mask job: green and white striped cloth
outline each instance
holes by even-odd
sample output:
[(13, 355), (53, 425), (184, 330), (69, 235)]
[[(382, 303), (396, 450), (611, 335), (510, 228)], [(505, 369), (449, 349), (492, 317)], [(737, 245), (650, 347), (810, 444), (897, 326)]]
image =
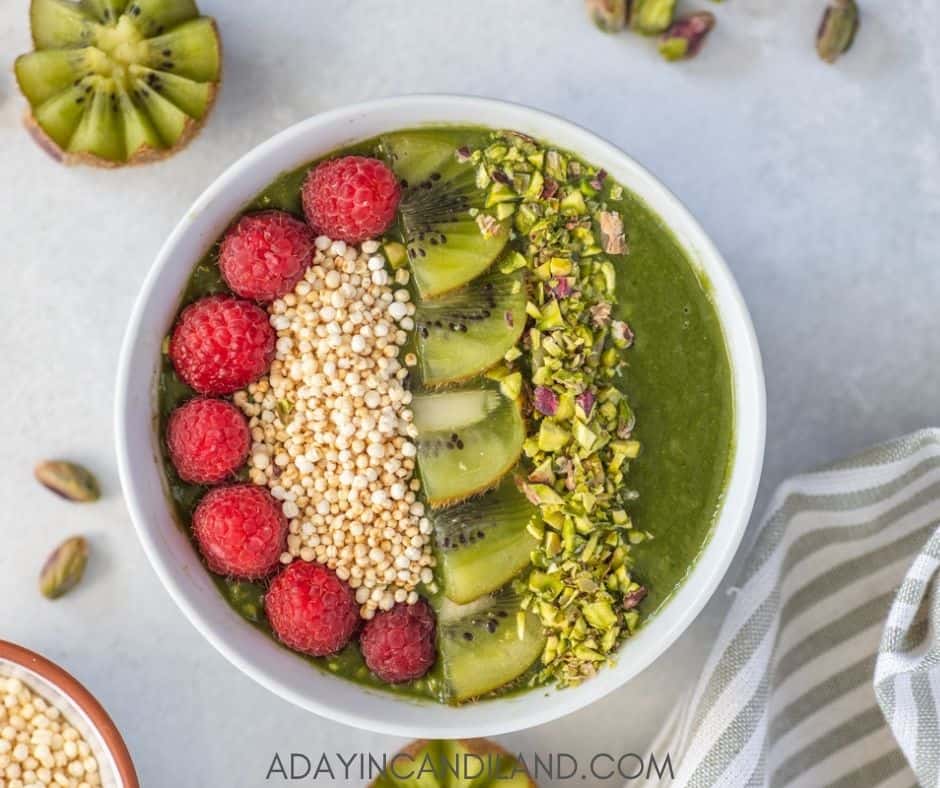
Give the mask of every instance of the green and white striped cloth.
[(778, 491), (748, 557), (725, 620), (696, 687), (675, 712), (654, 746), (654, 753), (669, 752), (676, 771), (672, 786), (737, 788), (747, 786), (802, 788), (883, 786), (940, 788), (940, 430), (928, 430), (882, 445), (838, 466), (787, 481)]

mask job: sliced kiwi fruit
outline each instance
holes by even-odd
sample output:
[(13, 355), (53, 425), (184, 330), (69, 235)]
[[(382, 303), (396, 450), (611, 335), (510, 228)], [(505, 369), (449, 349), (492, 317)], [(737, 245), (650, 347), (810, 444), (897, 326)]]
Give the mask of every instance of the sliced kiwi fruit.
[(433, 130), (414, 130), (384, 136), (381, 141), (384, 152), (402, 183), (402, 196), (399, 208), (405, 244), (415, 283), (421, 296), (428, 299), (458, 288), (487, 270), (504, 248), (509, 238), (509, 220), (498, 221), (485, 213), (485, 192), (476, 185), (476, 170), (473, 163), (458, 156), (459, 138), (454, 132)]
[(495, 268), (458, 290), (435, 299), (424, 300), (418, 305), (415, 317), (418, 358), (422, 381), (425, 385), (436, 386), (470, 378), (497, 364), (518, 341), (525, 327), (526, 313), (526, 295), (522, 270), (505, 275)]
[(35, 51), (18, 57), (15, 63), (16, 79), (32, 110), (26, 123), (40, 144), (63, 162), (115, 166), (161, 158), (179, 149), (199, 130), (213, 104), (221, 77), (221, 49), (214, 20), (201, 16), (191, 0), (32, 0), (29, 10)]
[(418, 464), (427, 501), (433, 507), (447, 506), (462, 501), (494, 486), (514, 467), (520, 456), (525, 435), (525, 426), (519, 402), (502, 394), (498, 386), (486, 381), (464, 389), (422, 393), (414, 397), (412, 408), (418, 433)]
[(496, 489), (452, 507), (431, 513), (437, 547), (439, 573), (446, 597), (459, 605), (469, 603), (500, 588), (529, 565), (532, 551), (538, 547), (539, 541), (526, 528), (537, 514), (537, 510), (518, 489), (513, 477), (509, 474)]
[(482, 696), (508, 684), (523, 675), (539, 658), (545, 645), (545, 636), (539, 617), (530, 611), (522, 611), (517, 597), (506, 591), (484, 599), (486, 603), (481, 605), (479, 600), (468, 606), (465, 615), (459, 611), (439, 620), (439, 649), (448, 699), (458, 703)]
[(497, 788), (537, 788), (516, 758), (496, 743), (485, 739), (463, 740), (419, 740), (411, 743), (389, 761), (385, 772), (370, 784), (370, 788)]

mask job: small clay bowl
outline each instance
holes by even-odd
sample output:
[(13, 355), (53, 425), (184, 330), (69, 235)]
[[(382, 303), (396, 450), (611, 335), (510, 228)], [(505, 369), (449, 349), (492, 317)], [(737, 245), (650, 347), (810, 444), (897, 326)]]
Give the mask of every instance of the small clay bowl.
[(83, 685), (63, 669), (42, 656), (15, 644), (0, 639), (0, 678), (17, 678), (33, 691), (58, 708), (89, 745), (98, 762), (102, 785), (106, 788), (141, 788), (129, 752), (117, 728), (105, 710)]

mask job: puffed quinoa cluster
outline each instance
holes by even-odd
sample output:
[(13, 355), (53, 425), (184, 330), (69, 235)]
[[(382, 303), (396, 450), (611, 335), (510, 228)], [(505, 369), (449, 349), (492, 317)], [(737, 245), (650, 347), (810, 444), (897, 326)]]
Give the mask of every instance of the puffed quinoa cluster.
[(34, 692), (18, 678), (0, 678), (0, 788), (28, 788), (36, 786), (61, 786), (65, 788), (89, 788), (102, 785), (97, 762), (88, 744), (63, 716), (59, 709)]
[(234, 401), (248, 417), (253, 443), (249, 465), (249, 480), (269, 487), (289, 522), (288, 549), (280, 558), (285, 565), (298, 558), (328, 565), (355, 590), (361, 616), (367, 619), (397, 603), (415, 604), (418, 584), (432, 584), (434, 560), (430, 547), (431, 524), (417, 495), (421, 482), (414, 476), (417, 433), (409, 406), (412, 396), (403, 383), (409, 371), (397, 359), (414, 325), (407, 270), (401, 269), (391, 278), (376, 241), (365, 241), (358, 247), (322, 236), (316, 239), (316, 257), (295, 290), (270, 305), (271, 323), (277, 333), (276, 354), (269, 375), (235, 395)]

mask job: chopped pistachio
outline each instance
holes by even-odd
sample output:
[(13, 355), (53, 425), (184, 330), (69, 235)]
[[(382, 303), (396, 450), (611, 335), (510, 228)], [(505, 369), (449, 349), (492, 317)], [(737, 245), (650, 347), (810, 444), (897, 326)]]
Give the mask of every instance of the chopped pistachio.
[(568, 431), (554, 420), (550, 418), (544, 418), (541, 423), (538, 435), (538, 449), (545, 452), (552, 452), (557, 451), (562, 448), (569, 442), (571, 437)]
[(507, 367), (525, 352), (526, 383), (532, 386), (532, 426), (522, 445), (531, 472), (518, 486), (539, 511), (526, 528), (536, 541), (529, 578), (518, 582), (524, 610), (539, 616), (548, 638), (540, 679), (571, 685), (590, 675), (632, 630), (621, 611), (624, 595), (636, 585), (629, 573), (631, 544), (646, 533), (635, 529), (624, 506), (636, 496), (624, 483), (624, 475), (640, 447), (631, 437), (635, 419), (626, 399), (612, 382), (625, 363), (624, 353), (632, 341), (632, 331), (615, 313), (617, 267), (606, 255), (627, 253), (623, 217), (605, 201), (623, 199), (623, 191), (601, 171), (519, 135), (494, 133), (488, 146), (469, 155), (485, 169), (485, 186), (497, 217), (479, 215), (480, 229), (512, 227), (514, 244), (497, 265), (504, 271), (528, 269), (526, 311), (529, 323), (519, 348), (487, 376), (499, 379), (510, 397), (523, 388), (522, 372)]
[(560, 206), (562, 213), (568, 215), (586, 215), (588, 210), (584, 200), (584, 197), (580, 191), (572, 191), (562, 198)]
[(485, 208), (490, 208), (502, 203), (519, 199), (512, 187), (506, 184), (496, 182), (491, 187), (488, 192), (485, 203)]
[(408, 260), (406, 247), (402, 244), (397, 242), (387, 242), (383, 247), (386, 258), (393, 269), (397, 269), (402, 267), (407, 264)]
[(508, 398), (514, 400), (518, 398), (522, 390), (522, 374), (518, 372), (505, 375), (499, 382), (501, 392)]
[(690, 59), (696, 56), (703, 46), (708, 35), (717, 22), (713, 13), (705, 11), (686, 15), (676, 19), (662, 35), (658, 45), (660, 53), (666, 60), (674, 61)]
[(476, 216), (476, 222), (480, 230), (481, 234), (488, 238), (500, 235), (503, 231), (503, 225), (494, 217), (488, 214), (481, 213)]
[(567, 159), (556, 150), (547, 150), (545, 157), (545, 170), (547, 175), (556, 180), (563, 181), (567, 181)]
[(276, 406), (276, 410), (279, 418), (283, 425), (287, 425), (289, 422), (290, 416), (293, 410), (293, 404), (285, 398), (277, 401)]
[(601, 246), (606, 253), (620, 255), (626, 253), (626, 242), (623, 218), (619, 213), (611, 211), (600, 211), (597, 216), (601, 239)]
[(564, 502), (560, 495), (548, 484), (531, 484), (526, 486), (532, 497), (533, 501), (539, 504), (561, 506)]
[(579, 421), (575, 421), (573, 428), (573, 435), (575, 439), (585, 451), (589, 452), (593, 450), (598, 440), (598, 436), (589, 429), (586, 425)]
[(582, 613), (589, 624), (598, 629), (603, 630), (611, 629), (617, 622), (617, 618), (608, 600), (598, 600), (598, 601), (587, 604), (582, 607)]
[(673, 20), (677, 0), (633, 0), (631, 9), (630, 22), (631, 28), (645, 35), (655, 35), (663, 32), (668, 29)]
[(540, 315), (534, 316), (538, 321), (538, 326), (542, 331), (565, 327), (565, 322), (562, 316), (558, 300), (550, 300), (540, 311)]

